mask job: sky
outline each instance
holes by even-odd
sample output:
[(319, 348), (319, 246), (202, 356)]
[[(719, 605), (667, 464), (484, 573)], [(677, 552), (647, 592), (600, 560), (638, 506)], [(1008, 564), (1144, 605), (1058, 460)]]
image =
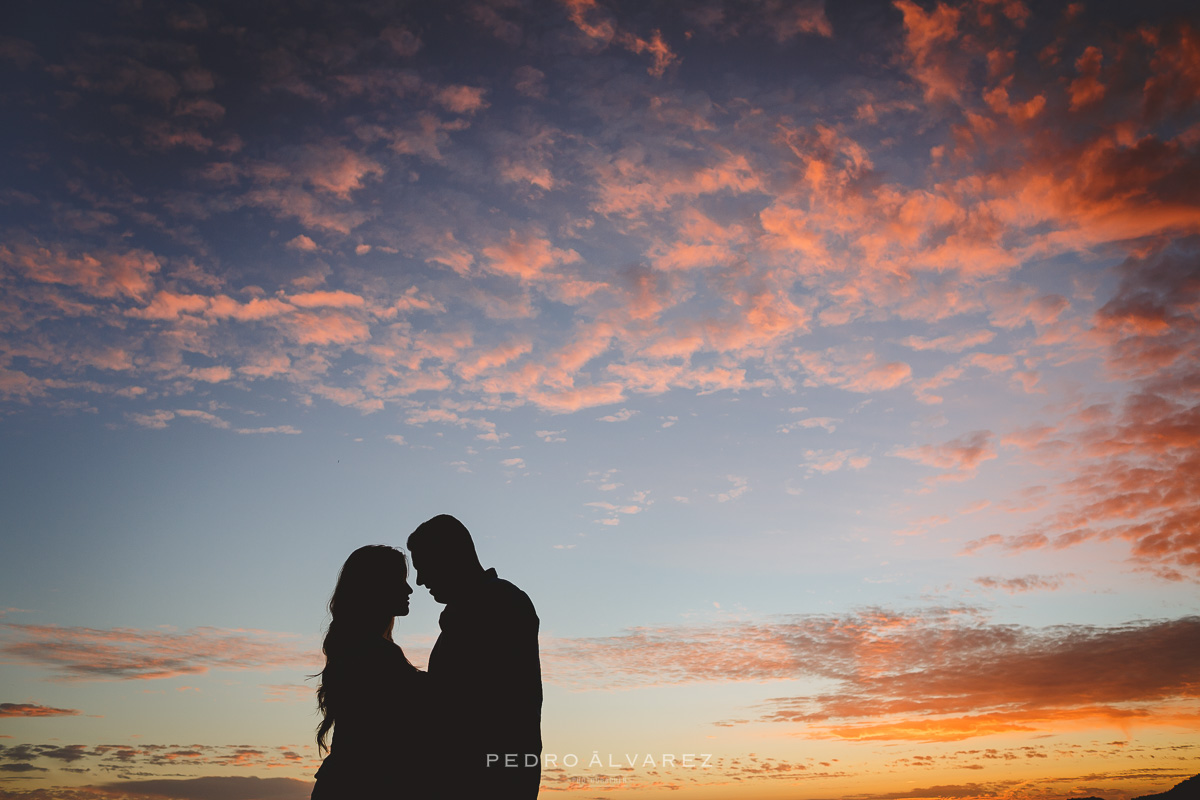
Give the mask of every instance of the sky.
[[(425, 518), (451, 512), (473, 531), (483, 563), (528, 592), (541, 616), (545, 796), (824, 799), (1133, 797), (1170, 788), (1200, 768), (1200, 17), (1189, 3), (872, 2), (532, 0), (17, 3), (0, 8), (0, 800), (301, 800), (317, 767), (315, 689), (326, 604), (342, 560), (363, 543), (398, 545)], [(420, 666), (436, 638), (439, 606), (420, 588), (394, 636)]]

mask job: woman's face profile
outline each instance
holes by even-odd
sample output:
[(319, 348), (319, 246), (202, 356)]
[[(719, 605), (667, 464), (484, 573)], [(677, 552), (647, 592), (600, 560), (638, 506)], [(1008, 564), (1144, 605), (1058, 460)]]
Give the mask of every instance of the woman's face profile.
[(402, 567), (399, 573), (399, 579), (397, 587), (396, 610), (394, 616), (407, 616), (410, 610), (410, 604), (409, 599), (414, 591), (407, 579), (407, 569)]

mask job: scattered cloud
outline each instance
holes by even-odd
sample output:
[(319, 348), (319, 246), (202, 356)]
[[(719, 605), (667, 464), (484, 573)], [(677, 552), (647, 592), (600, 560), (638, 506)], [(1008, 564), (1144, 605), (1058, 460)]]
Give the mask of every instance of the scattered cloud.
[(290, 668), (310, 669), (314, 658), (312, 649), (304, 646), (295, 636), (268, 632), (201, 628), (181, 633), (166, 631), (123, 628), (98, 629), (66, 626), (1, 623), (0, 628), (0, 651), (11, 662), (40, 668), (61, 681), (141, 680), (200, 674), (213, 670), (233, 671)]
[(866, 740), (954, 741), (997, 733), (1067, 730), (1082, 726), (1194, 726), (1195, 712), (1186, 701), (1194, 700), (1197, 665), (1192, 644), (1200, 632), (1200, 617), (1143, 621), (1114, 626), (1060, 625), (1041, 629), (991, 622), (971, 608), (930, 608), (909, 613), (870, 609), (839, 615), (803, 615), (725, 622), (707, 626), (635, 628), (611, 637), (556, 641), (543, 652), (549, 680), (578, 688), (613, 688), (737, 681), (789, 681), (811, 676), (832, 682), (828, 690), (802, 696), (772, 697), (756, 709), (759, 720), (779, 723), (806, 737)]
[(637, 411), (623, 408), (618, 411), (598, 418), (597, 421), (606, 422), (622, 422), (627, 421), (637, 414)]
[(975, 582), (987, 589), (999, 589), (1014, 594), (1035, 591), (1053, 591), (1061, 588), (1068, 579), (1076, 577), (1070, 574), (1045, 576), (1032, 574), (1013, 578), (983, 577), (975, 578)]
[(56, 708), (37, 704), (19, 703), (0, 703), (0, 717), (42, 717), (65, 716), (75, 716), (82, 713), (77, 710)]
[(944, 471), (931, 478), (926, 478), (925, 482), (932, 485), (944, 481), (960, 482), (974, 478), (980, 463), (997, 458), (994, 435), (990, 431), (982, 430), (968, 433), (942, 444), (897, 448), (891, 455), (910, 460), (922, 465), (939, 469)]

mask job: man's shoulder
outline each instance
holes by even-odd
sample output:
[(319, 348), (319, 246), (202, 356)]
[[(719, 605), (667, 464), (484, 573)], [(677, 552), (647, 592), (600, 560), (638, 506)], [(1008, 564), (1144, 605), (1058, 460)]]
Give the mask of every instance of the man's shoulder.
[(532, 614), (534, 610), (533, 603), (526, 593), (511, 582), (496, 575), (494, 571), (490, 571), (489, 578), (485, 581), (483, 595), (486, 602), (501, 604), (507, 608), (518, 609), (526, 609)]

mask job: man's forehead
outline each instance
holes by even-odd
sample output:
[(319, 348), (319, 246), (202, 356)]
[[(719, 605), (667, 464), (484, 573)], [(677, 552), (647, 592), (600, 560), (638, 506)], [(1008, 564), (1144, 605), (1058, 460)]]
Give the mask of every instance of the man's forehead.
[(420, 563), (431, 564), (439, 560), (436, 548), (430, 548), (420, 547), (415, 549), (410, 547), (410, 555), (414, 564)]

